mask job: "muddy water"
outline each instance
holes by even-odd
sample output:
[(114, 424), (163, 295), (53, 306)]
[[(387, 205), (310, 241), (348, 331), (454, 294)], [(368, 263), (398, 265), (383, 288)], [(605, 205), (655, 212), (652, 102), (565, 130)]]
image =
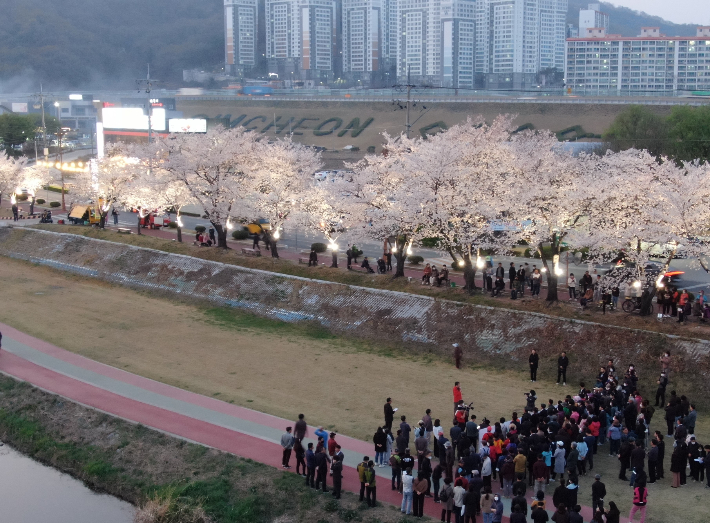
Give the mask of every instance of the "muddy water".
[(16, 523), (119, 523), (132, 523), (135, 510), (133, 506), (112, 496), (94, 493), (80, 482), (72, 477), (40, 464), (4, 445), (0, 449), (0, 521)]

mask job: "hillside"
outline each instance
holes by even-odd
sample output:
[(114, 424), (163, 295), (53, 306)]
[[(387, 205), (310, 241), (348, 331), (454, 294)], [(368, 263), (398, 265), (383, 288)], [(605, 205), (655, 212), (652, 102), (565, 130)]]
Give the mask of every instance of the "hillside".
[[(610, 15), (610, 33), (615, 34), (620, 34), (624, 36), (637, 36), (640, 32), (640, 28), (646, 26), (660, 27), (662, 33), (671, 36), (694, 36), (696, 32), (696, 26), (691, 24), (675, 24), (658, 17), (624, 7), (618, 7), (601, 1), (602, 11)], [(579, 22), (579, 8), (586, 8), (593, 0), (567, 0), (569, 5), (567, 22), (577, 26)]]
[[(139, 0), (115, 0), (111, 2), (87, 0), (0, 0), (1, 25), (0, 30), (0, 90), (5, 91), (35, 91), (42, 80), (46, 89), (53, 90), (76, 88), (131, 88), (138, 77), (144, 77), (147, 63), (151, 63), (153, 77), (164, 81), (163, 86), (180, 83), (182, 69), (196, 67), (206, 68), (221, 67), (223, 59), (223, 0), (153, 0), (146, 2)], [(611, 32), (636, 36), (641, 26), (658, 25), (668, 35), (695, 34), (694, 26), (673, 24), (646, 14), (602, 4), (604, 10), (611, 15)], [(579, 7), (586, 7), (588, 0), (569, 0), (568, 22), (577, 24)]]
[(40, 80), (48, 90), (84, 86), (100, 87), (119, 80), (122, 87), (131, 87), (137, 77), (145, 77), (147, 63), (151, 62), (152, 76), (165, 81), (180, 79), (182, 68), (214, 66), (223, 62), (223, 0), (150, 0), (117, 0), (110, 2), (91, 0), (0, 0), (0, 57), (0, 75), (3, 90), (35, 90)]

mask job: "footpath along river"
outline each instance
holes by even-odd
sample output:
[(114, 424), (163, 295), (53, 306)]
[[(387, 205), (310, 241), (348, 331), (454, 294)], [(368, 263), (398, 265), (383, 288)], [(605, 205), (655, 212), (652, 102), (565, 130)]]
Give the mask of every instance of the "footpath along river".
[(4, 444), (0, 449), (0, 521), (16, 523), (111, 523), (131, 523), (136, 509), (130, 504), (107, 494), (98, 494), (90, 490), (81, 482), (68, 475), (34, 461)]

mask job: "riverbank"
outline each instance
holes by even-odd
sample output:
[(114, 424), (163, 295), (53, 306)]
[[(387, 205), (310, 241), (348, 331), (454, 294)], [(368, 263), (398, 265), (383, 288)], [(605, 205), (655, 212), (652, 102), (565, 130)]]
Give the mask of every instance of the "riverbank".
[(29, 457), (76, 477), (95, 490), (113, 495), (142, 508), (135, 521), (142, 523), (177, 521), (192, 523), (223, 522), (246, 523), (363, 521), (369, 523), (399, 523), (402, 519), (399, 511), (388, 505), (366, 510), (351, 493), (339, 501), (305, 487), (300, 476), (163, 434), (140, 425), (136, 425), (69, 401), (8, 377), (0, 375), (0, 438)]

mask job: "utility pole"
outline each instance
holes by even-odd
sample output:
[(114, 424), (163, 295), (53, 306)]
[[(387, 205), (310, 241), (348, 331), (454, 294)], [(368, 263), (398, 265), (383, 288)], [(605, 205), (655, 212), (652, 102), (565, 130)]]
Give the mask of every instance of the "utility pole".
[(412, 86), (411, 83), (411, 65), (408, 64), (407, 85), (407, 103), (406, 112), (407, 110), (406, 117), (406, 136), (409, 140), (410, 136), (410, 132), (411, 128), (410, 121), (410, 113), (411, 91)]
[(397, 105), (400, 110), (406, 109), (406, 123), (405, 121), (406, 136), (409, 140), (411, 136), (411, 127), (415, 124), (428, 112), (426, 106), (422, 105), (421, 114), (413, 121), (411, 121), (411, 108), (417, 106), (417, 100), (412, 100), (411, 93), (413, 88), (417, 87), (411, 83), (411, 65), (408, 64), (407, 77), (407, 84), (405, 85), (398, 84), (393, 86), (394, 89), (402, 90), (405, 86), (407, 91), (406, 107), (402, 105), (404, 101), (398, 100), (393, 100), (391, 104)]
[[(41, 109), (41, 113), (42, 119), (41, 121), (43, 137), (42, 138), (43, 150), (43, 154), (45, 162), (49, 161), (48, 160), (48, 153), (49, 151), (47, 146), (46, 135), (45, 107), (45, 97), (43, 91), (43, 86), (40, 82), (40, 93), (36, 95), (39, 100), (39, 108), (36, 103), (33, 107)], [(37, 150), (36, 155), (37, 157)]]
[[(148, 101), (148, 139), (149, 143), (152, 143), (152, 104), (151, 100), (150, 95), (152, 88), (152, 81), (150, 77), (150, 65), (148, 62), (147, 67), (147, 74), (146, 79), (137, 79), (136, 82), (139, 94), (143, 90), (148, 96), (147, 103)], [(145, 88), (143, 87), (145, 84)]]

